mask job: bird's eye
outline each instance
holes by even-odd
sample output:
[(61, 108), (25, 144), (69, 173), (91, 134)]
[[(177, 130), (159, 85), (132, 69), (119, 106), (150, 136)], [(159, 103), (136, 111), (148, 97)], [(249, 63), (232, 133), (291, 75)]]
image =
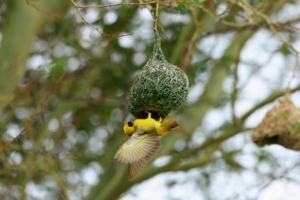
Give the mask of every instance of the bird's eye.
[(127, 123), (129, 127), (132, 127), (133, 125), (133, 123), (131, 122), (129, 122)]

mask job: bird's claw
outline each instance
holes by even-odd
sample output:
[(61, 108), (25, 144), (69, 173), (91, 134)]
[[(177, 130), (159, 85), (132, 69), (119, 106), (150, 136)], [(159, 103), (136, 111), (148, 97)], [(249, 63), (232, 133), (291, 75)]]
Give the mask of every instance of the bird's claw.
[(159, 117), (159, 121), (161, 124), (162, 121), (161, 112), (157, 112)]

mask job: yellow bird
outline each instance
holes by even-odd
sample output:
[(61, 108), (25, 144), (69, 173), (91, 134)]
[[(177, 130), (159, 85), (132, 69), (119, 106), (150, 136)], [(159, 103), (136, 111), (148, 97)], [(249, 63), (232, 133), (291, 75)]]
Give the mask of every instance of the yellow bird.
[(148, 118), (144, 119), (137, 119), (133, 122), (135, 123), (130, 122), (126, 123), (123, 128), (125, 134), (131, 136), (134, 132), (136, 127), (138, 130), (142, 130), (145, 132), (156, 132), (157, 135), (162, 136), (166, 135), (168, 132), (176, 130), (182, 130), (184, 126), (180, 126), (177, 121), (173, 118), (169, 117), (164, 118), (164, 120), (163, 121), (161, 117), (158, 122), (155, 119), (151, 118), (151, 114), (152, 113), (148, 112)]
[(123, 163), (129, 164), (128, 175), (129, 180), (133, 180), (142, 170), (146, 165), (156, 154), (162, 145), (159, 141), (160, 136), (164, 136), (169, 132), (175, 130), (182, 130), (184, 126), (180, 126), (174, 118), (168, 117), (163, 120), (161, 118), (157, 121), (151, 117), (151, 113), (149, 111), (147, 119), (136, 119), (133, 123), (129, 122), (125, 124), (123, 128), (125, 134), (131, 136), (119, 149), (114, 158)]

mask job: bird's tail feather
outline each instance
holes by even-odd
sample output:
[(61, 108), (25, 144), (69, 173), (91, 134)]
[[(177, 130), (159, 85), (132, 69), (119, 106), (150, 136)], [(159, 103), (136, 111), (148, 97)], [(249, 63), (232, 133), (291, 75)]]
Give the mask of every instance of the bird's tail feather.
[(173, 131), (178, 130), (182, 130), (183, 128), (183, 126), (180, 126), (176, 120), (174, 118), (170, 117), (165, 117), (167, 118), (164, 118), (162, 122), (160, 127), (159, 128), (165, 132)]

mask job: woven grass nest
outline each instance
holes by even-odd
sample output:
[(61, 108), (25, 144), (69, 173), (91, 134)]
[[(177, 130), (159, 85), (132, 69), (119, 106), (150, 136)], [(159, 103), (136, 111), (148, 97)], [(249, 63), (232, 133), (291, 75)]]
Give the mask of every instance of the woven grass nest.
[(154, 30), (156, 39), (156, 42), (153, 49), (153, 54), (146, 64), (142, 69), (139, 75), (137, 75), (135, 79), (129, 94), (128, 111), (134, 116), (138, 118), (147, 118), (147, 113), (145, 113), (145, 109), (152, 113), (154, 118), (158, 118), (158, 114), (163, 118), (167, 115), (172, 111), (178, 109), (186, 101), (189, 91), (188, 82), (188, 78), (186, 74), (179, 68), (173, 65), (168, 63), (165, 58), (161, 49), (160, 38), (157, 30)]
[(259, 146), (263, 146), (273, 144), (278, 144), (290, 149), (300, 151), (300, 112), (299, 110), (290, 99), (290, 95), (291, 94), (287, 93), (282, 100), (280, 100), (278, 104), (268, 111), (266, 115), (262, 121), (255, 130), (252, 135), (252, 139), (254, 143), (255, 143)]

